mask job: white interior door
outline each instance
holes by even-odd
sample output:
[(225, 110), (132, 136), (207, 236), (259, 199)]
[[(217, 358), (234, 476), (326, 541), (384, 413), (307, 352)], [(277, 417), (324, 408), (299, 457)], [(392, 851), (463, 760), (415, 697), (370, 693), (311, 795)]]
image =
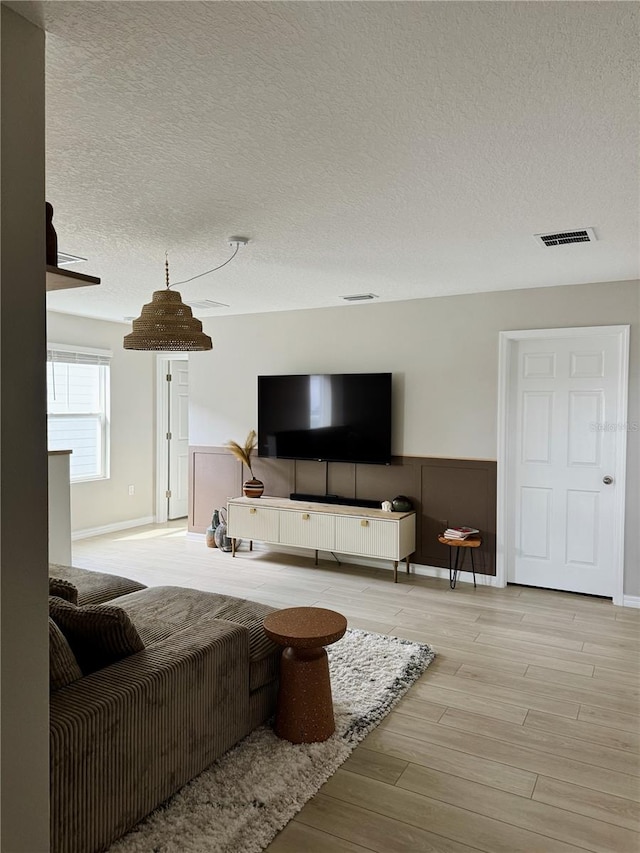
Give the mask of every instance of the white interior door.
[(169, 374), (171, 378), (168, 384), (168, 429), (167, 433), (168, 463), (168, 519), (186, 518), (188, 511), (188, 413), (189, 395), (188, 360), (170, 360), (169, 365)]
[(507, 564), (507, 579), (513, 583), (606, 596), (615, 595), (617, 559), (615, 530), (619, 530), (620, 489), (624, 490), (624, 475), (620, 476), (620, 462), (626, 441), (626, 396), (620, 377), (626, 377), (627, 353), (622, 335), (604, 330), (584, 336), (525, 339), (517, 342), (511, 363), (510, 422), (512, 433), (509, 463), (512, 478), (513, 516), (513, 549)]

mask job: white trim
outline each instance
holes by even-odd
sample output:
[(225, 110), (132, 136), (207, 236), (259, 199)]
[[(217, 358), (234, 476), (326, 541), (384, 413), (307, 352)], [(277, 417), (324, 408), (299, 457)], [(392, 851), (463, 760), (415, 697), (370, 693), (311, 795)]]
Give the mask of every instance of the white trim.
[(629, 607), (640, 608), (640, 596), (631, 596), (625, 595), (623, 598), (622, 606)]
[[(79, 483), (110, 479), (111, 445), (111, 351), (94, 349), (90, 353), (89, 348), (81, 349), (64, 345), (60, 345), (65, 347), (66, 352), (97, 358), (93, 366), (99, 367), (98, 378), (98, 387), (100, 403), (100, 410), (92, 412), (80, 412), (76, 411), (58, 412), (49, 412), (49, 395), (50, 387), (49, 364), (51, 364), (51, 381), (55, 389), (54, 369), (57, 362), (67, 367), (74, 365), (72, 360), (59, 362), (55, 359), (50, 359), (51, 350), (47, 349), (47, 433), (49, 433), (49, 422), (64, 418), (78, 418), (87, 416), (98, 418), (100, 441), (99, 456), (100, 472), (86, 476), (78, 476), (70, 475), (70, 483), (74, 485)], [(57, 343), (50, 346), (58, 347)]]
[(155, 523), (157, 519), (153, 516), (144, 517), (97, 527), (81, 529), (72, 532), (71, 537), (73, 541), (79, 540), (127, 529), (144, 526)]
[(185, 535), (186, 540), (191, 541), (204, 541), (206, 537), (205, 538), (205, 534), (203, 534), (191, 531), (187, 531)]
[[(496, 548), (496, 586), (503, 587), (507, 586), (507, 555), (513, 552), (513, 544), (510, 540), (513, 499), (509, 493), (510, 445), (509, 415), (510, 381), (515, 343), (530, 339), (576, 338), (598, 335), (618, 335), (620, 344), (620, 354), (617, 421), (623, 422), (627, 419), (630, 325), (614, 325), (609, 326), (597, 326), (503, 331), (499, 333), (498, 396), (497, 431), (497, 525)], [(612, 532), (614, 572), (613, 604), (622, 605), (624, 600), (624, 551), (626, 479), (626, 432), (620, 431), (621, 440), (616, 443), (616, 460), (614, 468), (614, 478), (619, 487), (616, 491), (615, 508), (615, 526)]]
[(166, 496), (166, 484), (169, 478), (166, 444), (168, 399), (167, 383), (165, 379), (170, 361), (181, 360), (188, 361), (188, 353), (184, 352), (164, 353), (158, 355), (156, 361), (156, 461), (155, 480), (156, 488), (155, 507), (157, 523), (164, 523), (168, 521), (168, 500)]
[(103, 357), (111, 359), (113, 356), (113, 351), (108, 349), (90, 347), (88, 346), (84, 346), (61, 344), (51, 342), (47, 342), (47, 352), (54, 351), (74, 353), (85, 354), (94, 356)]
[[(625, 531), (627, 434), (626, 430), (617, 432), (618, 441), (616, 443), (616, 458), (614, 480), (618, 487), (615, 494), (615, 512), (613, 536), (614, 567), (616, 572), (616, 579), (613, 596), (613, 605), (624, 605), (624, 553)], [(618, 412), (624, 413), (624, 421), (627, 422), (628, 408), (630, 334), (630, 325), (617, 327), (620, 340), (620, 354), (618, 396)]]
[(508, 410), (510, 367), (510, 352), (512, 345), (507, 333), (501, 331), (499, 338), (498, 391), (497, 436), (497, 495), (496, 518), (496, 585), (503, 588), (507, 586), (507, 575), (505, 554), (510, 547), (508, 518), (509, 514), (507, 501), (508, 465), (507, 455), (508, 443)]
[[(253, 552), (267, 552), (292, 554), (313, 560), (314, 550), (290, 546), (280, 545), (272, 547), (261, 542), (253, 541)], [(393, 571), (392, 561), (373, 558), (359, 557), (351, 555), (342, 555), (338, 553), (338, 557), (343, 564), (362, 566)], [(415, 575), (449, 580), (449, 569), (424, 565), (411, 562), (410, 567), (409, 579)], [(496, 577), (476, 573), (476, 580), (477, 586), (496, 586)], [(468, 583), (473, 584), (473, 574), (465, 570), (458, 575), (457, 583)], [(194, 532), (187, 532), (186, 539), (192, 541), (204, 541), (205, 534)], [(337, 566), (330, 552), (319, 551), (319, 559)], [(406, 565), (403, 560), (398, 567), (398, 577), (407, 580)], [(244, 540), (237, 553), (240, 557), (249, 556), (249, 552), (245, 546), (247, 540)]]
[(168, 392), (166, 378), (169, 359), (163, 355), (158, 355), (156, 362), (156, 454), (155, 481), (156, 488), (155, 511), (157, 523), (166, 523), (168, 519), (168, 501), (166, 497), (166, 484), (168, 480), (168, 461), (166, 453), (166, 443)]

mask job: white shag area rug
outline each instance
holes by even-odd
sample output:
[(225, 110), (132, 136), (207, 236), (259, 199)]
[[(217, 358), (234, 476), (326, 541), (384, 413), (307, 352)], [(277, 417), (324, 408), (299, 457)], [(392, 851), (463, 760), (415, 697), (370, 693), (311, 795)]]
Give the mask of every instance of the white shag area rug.
[(435, 653), (430, 646), (350, 628), (340, 642), (328, 648), (336, 729), (334, 735), (324, 743), (295, 745), (277, 738), (269, 725), (260, 726), (108, 849), (108, 853), (260, 853), (348, 757), (357, 744), (378, 724), (434, 659)]

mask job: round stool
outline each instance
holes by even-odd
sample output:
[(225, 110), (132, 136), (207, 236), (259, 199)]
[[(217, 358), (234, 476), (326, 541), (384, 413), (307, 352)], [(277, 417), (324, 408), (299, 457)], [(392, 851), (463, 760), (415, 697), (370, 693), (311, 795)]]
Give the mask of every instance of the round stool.
[(263, 622), (264, 631), (271, 640), (286, 647), (282, 653), (276, 715), (275, 732), (279, 737), (294, 743), (310, 743), (326, 741), (335, 730), (327, 652), (324, 647), (337, 641), (343, 636), (347, 628), (347, 619), (335, 611), (313, 607), (296, 607), (276, 611), (266, 616)]
[(453, 568), (451, 564), (451, 550), (449, 550), (449, 570), (450, 588), (455, 590), (458, 572), (463, 570), (462, 566), (466, 555), (466, 551), (463, 552), (462, 560), (460, 560), (460, 549), (470, 549), (471, 565), (473, 576), (474, 589), (476, 586), (475, 567), (474, 563), (473, 550), (481, 545), (482, 541), (480, 537), (472, 537), (465, 539), (449, 539), (439, 534), (438, 541), (442, 544), (456, 548), (455, 562)]

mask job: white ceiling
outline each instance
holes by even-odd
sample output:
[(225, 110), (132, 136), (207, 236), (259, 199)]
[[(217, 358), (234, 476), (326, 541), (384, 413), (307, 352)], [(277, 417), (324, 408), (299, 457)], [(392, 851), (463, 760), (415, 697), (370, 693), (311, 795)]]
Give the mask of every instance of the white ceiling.
[[(60, 250), (90, 258), (77, 268), (102, 277), (101, 287), (50, 294), (49, 308), (115, 320), (135, 314), (163, 282), (164, 251), (168, 248), (173, 280), (187, 279), (229, 257), (228, 235), (247, 235), (252, 241), (227, 268), (181, 288), (186, 301), (208, 299), (230, 304), (217, 315), (339, 305), (343, 295), (373, 291), (382, 300), (639, 278), (638, 211), (638, 4), (622, 2), (47, 2), (31, 4), (47, 29), (47, 199), (53, 203)], [(532, 234), (591, 226), (596, 230), (597, 242), (541, 249)]]

